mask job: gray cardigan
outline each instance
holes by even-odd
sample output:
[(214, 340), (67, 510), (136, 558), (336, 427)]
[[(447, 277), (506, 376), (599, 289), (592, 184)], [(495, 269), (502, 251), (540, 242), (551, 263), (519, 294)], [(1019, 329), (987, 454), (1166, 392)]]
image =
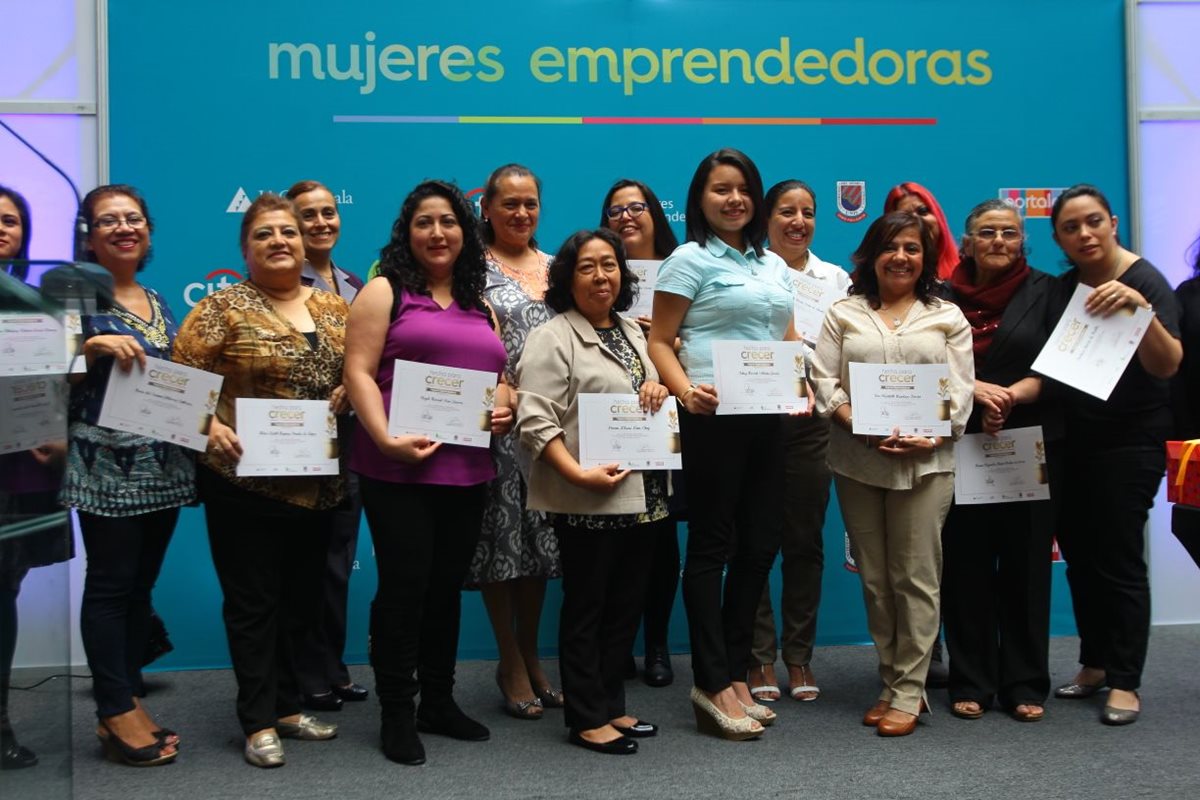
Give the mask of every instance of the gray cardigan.
[[(592, 325), (576, 309), (570, 309), (533, 330), (529, 335), (516, 370), (518, 391), (516, 430), (521, 443), (534, 459), (527, 493), (529, 509), (560, 513), (591, 514), (620, 514), (645, 512), (646, 506), (643, 481), (634, 474), (622, 481), (613, 493), (603, 494), (574, 485), (540, 457), (546, 445), (560, 435), (572, 457), (579, 458), (578, 399), (579, 393), (631, 393), (629, 373), (619, 359), (603, 346)], [(647, 353), (645, 339), (637, 323), (618, 317), (618, 323), (643, 363), (647, 380), (658, 381), (658, 374)]]

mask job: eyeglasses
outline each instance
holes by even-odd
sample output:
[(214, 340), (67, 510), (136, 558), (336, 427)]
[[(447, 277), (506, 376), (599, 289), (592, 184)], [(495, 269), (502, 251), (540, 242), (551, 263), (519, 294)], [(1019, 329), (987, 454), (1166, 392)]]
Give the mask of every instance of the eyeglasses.
[(1000, 230), (992, 228), (982, 228), (974, 232), (973, 236), (982, 241), (991, 241), (999, 236), (1004, 242), (1016, 242), (1023, 236), (1019, 230), (1011, 228), (1007, 228)]
[(607, 218), (611, 220), (619, 219), (627, 210), (631, 217), (635, 218), (640, 216), (647, 210), (648, 206), (646, 203), (636, 202), (623, 206), (615, 205), (608, 207), (605, 211)]
[(122, 223), (132, 229), (140, 229), (146, 227), (147, 223), (147, 219), (142, 215), (135, 213), (131, 213), (123, 217), (119, 217), (114, 215), (105, 215), (95, 220), (93, 224), (94, 228), (104, 231), (109, 231), (118, 228)]

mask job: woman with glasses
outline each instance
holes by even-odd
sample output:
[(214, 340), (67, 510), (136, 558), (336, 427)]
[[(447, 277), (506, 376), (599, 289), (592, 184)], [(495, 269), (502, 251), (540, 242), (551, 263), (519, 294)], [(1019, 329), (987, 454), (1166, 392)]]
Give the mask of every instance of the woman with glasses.
[[(996, 702), (1017, 721), (1042, 720), (1049, 684), (1048, 652), (1053, 520), (1051, 501), (952, 505), (942, 532), (944, 560), (942, 590), (946, 641), (950, 656), (949, 691), (954, 716), (976, 720)], [(1055, 481), (1062, 422), (1055, 406), (1039, 401), (1041, 381), (1030, 369), (1055, 323), (1049, 312), (1055, 292), (1052, 276), (1029, 267), (1025, 259), (1023, 221), (1015, 209), (997, 198), (978, 204), (966, 218), (962, 259), (949, 281), (951, 296), (971, 325), (975, 363), (974, 408), (967, 424), (967, 433), (989, 433), (1041, 425), (1051, 481)]]
[[(522, 720), (540, 720), (545, 707), (563, 707), (562, 693), (552, 687), (541, 665), (538, 650), (538, 632), (547, 579), (561, 576), (557, 541), (545, 513), (526, 509), (529, 462), (518, 446), (514, 432), (492, 438), (498, 476), (489, 484), (489, 494), (477, 549), (467, 577), (467, 588), (480, 588), (500, 652), (496, 678), (506, 714)], [(541, 212), (541, 183), (531, 170), (519, 164), (506, 164), (493, 171), (486, 183), (481, 203), (487, 274), (485, 299), (498, 318), (501, 337), (508, 355), (504, 378), (516, 390), (515, 370), (529, 333), (553, 316), (544, 300), (551, 256), (539, 250), (535, 236)]]
[(1101, 723), (1124, 726), (1137, 721), (1140, 711), (1140, 685), (1150, 630), (1150, 592), (1144, 542), (1145, 523), (1166, 467), (1163, 442), (1173, 433), (1168, 381), (1178, 370), (1182, 355), (1179, 304), (1168, 283), (1150, 262), (1122, 246), (1118, 236), (1118, 219), (1106, 197), (1095, 186), (1080, 184), (1063, 191), (1050, 211), (1054, 238), (1073, 268), (1059, 277), (1063, 304), (1080, 285), (1088, 288), (1085, 310), (1098, 317), (1130, 312), (1139, 307), (1153, 311), (1146, 333), (1107, 401), (1066, 386), (1053, 386), (1062, 393), (1065, 423), (1065, 483), (1056, 534), (1065, 560), (1080, 641), (1079, 672), (1067, 683), (1055, 689), (1055, 697), (1068, 699), (1088, 698), (1109, 687)]
[(97, 734), (111, 759), (135, 766), (159, 765), (176, 759), (179, 737), (158, 725), (136, 698), (144, 694), (140, 669), (151, 622), (151, 593), (182, 507), (197, 497), (192, 456), (176, 445), (98, 426), (98, 419), (111, 370), (145, 369), (147, 357), (170, 360), (177, 326), (165, 299), (137, 279), (150, 257), (152, 223), (145, 201), (137, 190), (127, 185), (105, 185), (90, 191), (83, 200), (80, 212), (89, 229), (78, 259), (98, 263), (113, 277), (113, 303), (96, 314), (83, 317), (83, 351), (88, 371), (72, 386), (67, 464), (60, 502), (77, 509), (81, 535), (88, 558), (80, 615), (80, 630), (91, 673), (99, 723)]
[[(658, 198), (649, 186), (637, 180), (620, 179), (608, 190), (601, 208), (600, 226), (618, 233), (628, 259), (662, 261), (679, 245)], [(644, 654), (643, 681), (651, 687), (663, 687), (673, 682), (674, 675), (668, 649), (668, 627), (680, 576), (680, 555), (676, 525), (663, 526), (654, 544), (643, 617)], [(672, 522), (686, 521), (682, 472), (673, 472), (670, 504)], [(640, 317), (637, 321), (645, 333), (650, 330), (651, 317)], [(631, 658), (628, 671), (637, 672)]]

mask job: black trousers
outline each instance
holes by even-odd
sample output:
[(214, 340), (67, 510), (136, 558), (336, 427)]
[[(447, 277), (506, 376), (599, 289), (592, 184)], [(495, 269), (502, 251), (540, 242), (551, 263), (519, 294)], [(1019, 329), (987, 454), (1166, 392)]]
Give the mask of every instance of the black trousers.
[(330, 691), (331, 687), (348, 685), (352, 680), (343, 659), (347, 634), (347, 613), (349, 586), (356, 554), (362, 509), (356, 474), (350, 472), (347, 476), (347, 499), (332, 512), (331, 533), (327, 552), (323, 585), (323, 607), (319, 624), (301, 630), (293, 645), (298, 685), (303, 694), (318, 694)]
[(1166, 467), (1163, 446), (1112, 446), (1106, 449), (1083, 449), (1073, 442), (1066, 455), (1065, 485), (1058, 526), (1058, 539), (1065, 562), (1081, 644), (1079, 660), (1083, 666), (1104, 669), (1109, 687), (1125, 690), (1138, 690), (1147, 650), (1150, 620), (1150, 592), (1146, 560), (1144, 527)]
[(643, 609), (656, 541), (667, 531), (674, 533), (674, 523), (668, 519), (615, 530), (591, 530), (569, 526), (561, 518), (555, 524), (562, 564), (563, 601), (560, 613), (559, 638), (560, 673), (565, 701), (565, 725), (576, 731), (600, 727), (625, 714), (624, 670)]
[(1043, 704), (1050, 687), (1048, 656), (1051, 585), (1050, 556), (1054, 522), (1051, 501), (969, 505), (952, 505), (943, 529), (942, 607), (946, 642), (950, 657), (949, 692), (952, 702), (972, 700), (987, 708), (996, 698), (1006, 710), (1022, 704)]
[(451, 700), (458, 647), (462, 588), (479, 537), (486, 496), (486, 484), (455, 486), (390, 483), (360, 475), (360, 491), (374, 547), (379, 584), (370, 611), (370, 661), (376, 677), (376, 690), (385, 716), (412, 715), (415, 695), (420, 691), (422, 704), (436, 705)]
[(683, 597), (688, 616), (695, 684), (704, 691), (717, 693), (734, 681), (744, 681), (751, 659), (751, 643), (756, 611), (768, 573), (779, 548), (782, 523), (783, 463), (779, 416), (769, 415), (703, 416), (680, 412), (680, 420), (690, 522), (683, 579)]
[(198, 484), (204, 505), (212, 557), (224, 597), (223, 612), (231, 660), (238, 687), (236, 712), (246, 735), (275, 726), (278, 719), (301, 712), (291, 644), (303, 629), (318, 624), (322, 601), (321, 584), (331, 524), (331, 512), (303, 508), (246, 491), (205, 468), (198, 469)]
[(106, 718), (134, 709), (134, 695), (141, 693), (141, 666), (150, 629), (151, 592), (159, 574), (179, 513), (178, 507), (150, 513), (123, 517), (110, 517), (78, 512), (81, 534), (87, 555), (87, 564), (80, 615), (80, 632), (92, 677), (98, 717)]
[(681, 562), (677, 531), (677, 518), (673, 515), (669, 520), (669, 524), (662, 525), (655, 533), (649, 535), (651, 552), (648, 558), (649, 566), (649, 576), (647, 581), (643, 617), (643, 636), (646, 649), (664, 647), (668, 644), (670, 618), (680, 580)]

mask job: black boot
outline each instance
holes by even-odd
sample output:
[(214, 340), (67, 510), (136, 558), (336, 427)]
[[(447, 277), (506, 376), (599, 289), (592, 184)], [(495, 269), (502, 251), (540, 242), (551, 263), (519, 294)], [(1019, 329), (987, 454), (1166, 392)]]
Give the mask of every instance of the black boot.
[(490, 732), (487, 727), (466, 715), (451, 697), (435, 701), (423, 699), (416, 715), (416, 726), (419, 731), (441, 735), (464, 741), (487, 741), (490, 737)]
[(411, 712), (403, 713), (390, 713), (385, 710), (381, 727), (381, 744), (384, 755), (390, 760), (405, 765), (420, 765), (426, 762), (425, 751), (417, 732), (415, 717)]
[(647, 686), (656, 687), (664, 687), (670, 685), (674, 679), (674, 675), (670, 660), (670, 656), (666, 643), (647, 647), (644, 663), (643, 679)]

